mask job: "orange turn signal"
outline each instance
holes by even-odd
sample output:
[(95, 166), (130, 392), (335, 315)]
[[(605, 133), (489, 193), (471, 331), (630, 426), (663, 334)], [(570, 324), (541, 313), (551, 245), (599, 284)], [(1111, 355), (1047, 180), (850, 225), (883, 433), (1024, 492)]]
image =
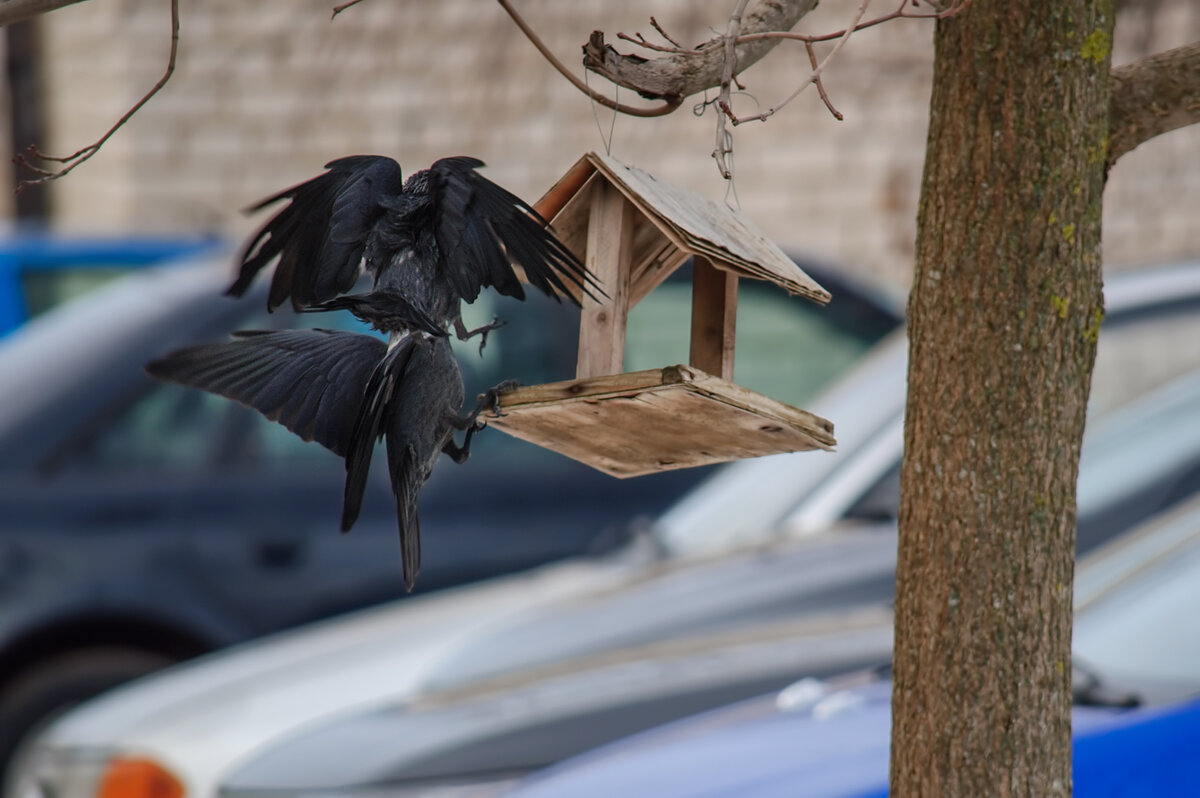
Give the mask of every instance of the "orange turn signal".
[(185, 791), (181, 783), (166, 769), (151, 759), (116, 757), (108, 761), (95, 798), (183, 798)]

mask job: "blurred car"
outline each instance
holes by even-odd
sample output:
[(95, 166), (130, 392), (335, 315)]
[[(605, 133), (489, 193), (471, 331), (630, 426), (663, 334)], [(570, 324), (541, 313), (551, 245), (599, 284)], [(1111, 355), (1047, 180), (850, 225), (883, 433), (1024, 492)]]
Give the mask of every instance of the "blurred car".
[[(21, 782), (42, 794), (59, 798), (90, 798), (130, 761), (154, 776), (147, 783), (175, 783), (185, 796), (214, 796), (221, 782), (260, 753), (331, 720), (525, 674), (609, 652), (735, 631), (749, 623), (796, 620), (820, 611), (876, 604), (892, 596), (895, 544), (861, 528), (865, 522), (887, 522), (895, 517), (906, 347), (901, 334), (879, 344), (852, 373), (807, 408), (838, 421), (839, 452), (778, 456), (728, 465), (665, 513), (651, 532), (602, 557), (583, 558), (383, 608), (287, 635), (144, 680), (65, 716), (45, 733)], [(1094, 405), (1102, 415), (1200, 365), (1200, 263), (1110, 279), (1107, 295), (1109, 314), (1098, 357)], [(1085, 549), (1188, 495), (1200, 478), (1200, 453), (1179, 444), (1159, 451), (1117, 428), (1113, 434), (1130, 448), (1100, 446), (1095, 480), (1116, 469), (1130, 477), (1111, 491), (1081, 492), (1079, 545)], [(1194, 399), (1181, 388), (1157, 412), (1181, 442), (1192, 427)], [(819, 517), (843, 529), (804, 541)], [(1132, 457), (1140, 463), (1135, 475), (1128, 474)], [(1170, 337), (1178, 346), (1152, 346)]]
[[(1200, 549), (1200, 500), (1199, 496), (1094, 553), (1079, 566), (1076, 582), (1074, 752), (1074, 794), (1078, 796), (1179, 796), (1200, 794)], [(814, 798), (886, 795), (890, 734), (890, 682), (881, 674), (826, 681), (808, 679), (773, 694), (683, 720), (588, 753), (532, 777), (512, 791), (496, 791), (512, 798), (547, 798), (653, 794), (665, 798), (759, 798), (801, 794)], [(387, 792), (399, 798), (404, 790)]]
[[(46, 717), (107, 687), (165, 665), (263, 634), (403, 595), (393, 500), (383, 466), (374, 468), (361, 519), (351, 535), (338, 535), (344, 468), (341, 459), (232, 401), (145, 377), (143, 363), (180, 345), (221, 338), (232, 328), (329, 325), (359, 328), (348, 315), (265, 314), (265, 283), (242, 302), (221, 296), (230, 272), (228, 255), (129, 276), (27, 322), (0, 346), (0, 351), (0, 575), (0, 764), (6, 761), (28, 732)], [(630, 519), (659, 511), (704, 474), (684, 471), (624, 482), (496, 432), (480, 435), (470, 463), (440, 467), (422, 494), (421, 512), (427, 532), (419, 591), (433, 590), (618, 545)], [(528, 383), (569, 376), (574, 365), (576, 320), (570, 308), (533, 296), (528, 303), (480, 301), (472, 312), (510, 320), (480, 358), (472, 345), (462, 350), (469, 391), (515, 376)], [(836, 374), (900, 320), (898, 316), (847, 289), (848, 312), (833, 315), (751, 289), (745, 308), (760, 319), (747, 330), (802, 326), (812, 347), (832, 346), (824, 373)], [(632, 335), (629, 351), (641, 357), (664, 342)], [(801, 393), (819, 386), (819, 375), (780, 388)], [(768, 348), (747, 346), (747, 362), (778, 356)], [(654, 313), (653, 297), (637, 310)]]
[(74, 238), (34, 233), (0, 236), (0, 338), (21, 326), (24, 322), (55, 305), (118, 277), (131, 270), (219, 248), (219, 240), (209, 237), (88, 237)]
[[(222, 781), (222, 797), (250, 798), (269, 793), (309, 794), (324, 790), (367, 793), (383, 789), (420, 795), (447, 781), (507, 779), (610, 740), (695, 711), (785, 686), (800, 676), (821, 676), (891, 661), (890, 580), (894, 572), (896, 549), (894, 525), (843, 531), (755, 549), (749, 558), (727, 555), (671, 576), (673, 595), (696, 595), (704, 585), (720, 585), (726, 611), (738, 620), (661, 629), (658, 636), (437, 691), (387, 707), (300, 730), (272, 746), (264, 747)], [(1116, 471), (1127, 471), (1132, 457), (1153, 473), (1156, 461), (1178, 462), (1175, 452), (1187, 450), (1185, 469), (1200, 464), (1200, 425), (1195, 424), (1194, 409), (1200, 406), (1200, 371), (1193, 372), (1094, 421), (1079, 481), (1087, 495), (1080, 511), (1085, 520), (1113, 512), (1113, 496), (1136, 497), (1137, 490), (1099, 491)], [(835, 558), (853, 558), (858, 571), (851, 582), (819, 595), (825, 606), (793, 587), (794, 608), (782, 604), (790, 583), (817, 585)], [(600, 638), (609, 626), (636, 627), (647, 622), (641, 618), (596, 615), (588, 626)], [(1137, 421), (1156, 433), (1153, 441), (1136, 441)], [(756, 594), (769, 588), (778, 603), (765, 604)], [(678, 618), (683, 610), (670, 599), (659, 599)], [(1179, 487), (1200, 490), (1197, 473)], [(664, 593), (665, 576), (653, 580), (657, 595)], [(757, 587), (738, 589), (736, 580), (753, 581)], [(661, 610), (641, 609), (649, 617)], [(1181, 473), (1171, 468), (1170, 482)], [(641, 586), (625, 590), (637, 596)]]

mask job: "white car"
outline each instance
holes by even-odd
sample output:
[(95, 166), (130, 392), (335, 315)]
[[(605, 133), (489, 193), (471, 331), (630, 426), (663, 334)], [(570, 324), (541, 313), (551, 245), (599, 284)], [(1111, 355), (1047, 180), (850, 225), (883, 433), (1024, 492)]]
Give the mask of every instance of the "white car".
[[(613, 557), (581, 559), (368, 611), (189, 663), (108, 694), (63, 716), (43, 735), (15, 781), (23, 798), (213, 798), (229, 774), (281, 739), (342, 717), (605, 650), (734, 626), (748, 613), (788, 613), (877, 601), (888, 594), (894, 559), (862, 530), (863, 522), (893, 517), (905, 387), (906, 345), (902, 335), (883, 341), (864, 363), (809, 407), (837, 424), (839, 452), (776, 456), (729, 465), (670, 509), (647, 535)], [(1200, 263), (1112, 278), (1106, 292), (1108, 316), (1096, 368), (1092, 409), (1103, 414), (1200, 365)], [(1138, 474), (1091, 494), (1097, 503), (1080, 507), (1080, 546), (1089, 549), (1137, 519), (1113, 519), (1114, 507), (1134, 508), (1139, 519), (1180, 498), (1179, 474), (1192, 474), (1196, 450), (1179, 445), (1165, 455), (1139, 463)], [(1121, 453), (1115, 464), (1124, 467), (1136, 451)]]

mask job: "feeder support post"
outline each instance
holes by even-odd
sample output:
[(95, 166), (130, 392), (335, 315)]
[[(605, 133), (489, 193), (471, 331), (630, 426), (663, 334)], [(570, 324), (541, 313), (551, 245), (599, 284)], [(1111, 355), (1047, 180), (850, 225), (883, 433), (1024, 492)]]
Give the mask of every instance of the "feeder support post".
[(581, 379), (623, 372), (624, 349), (628, 306), (635, 207), (619, 190), (606, 181), (598, 181), (592, 189), (587, 235), (586, 266), (608, 296), (595, 299), (583, 295), (576, 377)]
[(698, 255), (694, 257), (690, 351), (689, 363), (702, 371), (729, 381), (733, 380), (738, 279), (735, 274), (715, 267), (706, 259)]

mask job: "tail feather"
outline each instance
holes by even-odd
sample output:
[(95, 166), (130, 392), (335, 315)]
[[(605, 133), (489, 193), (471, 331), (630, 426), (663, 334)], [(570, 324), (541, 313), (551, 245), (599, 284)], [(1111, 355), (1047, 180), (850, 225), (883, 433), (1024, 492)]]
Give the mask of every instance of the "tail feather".
[(355, 413), (346, 456), (346, 478), (341, 526), (343, 532), (349, 531), (359, 516), (375, 442), (380, 438), (384, 430), (383, 424), (397, 384), (411, 356), (414, 344), (411, 338), (406, 337), (399, 342), (377, 363), (368, 380), (360, 404)]
[(411, 592), (420, 570), (421, 555), (419, 514), (417, 504), (419, 492), (425, 480), (415, 448), (411, 444), (393, 443), (393, 437), (389, 435), (388, 442), (389, 463), (396, 502), (398, 525), (402, 556), (403, 573), (407, 592)]

